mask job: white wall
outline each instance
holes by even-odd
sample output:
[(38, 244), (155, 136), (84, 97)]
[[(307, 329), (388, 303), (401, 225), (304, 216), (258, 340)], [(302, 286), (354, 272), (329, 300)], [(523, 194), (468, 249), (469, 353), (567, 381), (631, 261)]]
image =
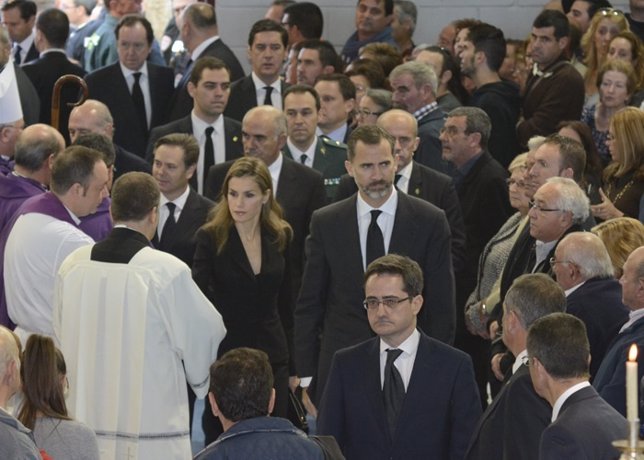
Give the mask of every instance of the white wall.
[[(529, 34), (531, 23), (546, 2), (542, 0), (415, 0), (419, 17), (414, 39), (415, 43), (434, 43), (441, 28), (454, 19), (470, 17), (477, 18), (501, 28), (508, 38), (523, 38)], [(262, 18), (271, 0), (216, 0), (216, 7), (220, 32), (223, 40), (234, 50), (243, 66), (248, 70), (246, 54), (248, 32), (255, 21)], [(330, 40), (339, 50), (354, 29), (354, 15), (356, 2), (352, 0), (319, 0), (315, 2), (322, 8), (325, 24), (323, 38)], [(628, 1), (614, 1), (613, 4), (627, 11)]]

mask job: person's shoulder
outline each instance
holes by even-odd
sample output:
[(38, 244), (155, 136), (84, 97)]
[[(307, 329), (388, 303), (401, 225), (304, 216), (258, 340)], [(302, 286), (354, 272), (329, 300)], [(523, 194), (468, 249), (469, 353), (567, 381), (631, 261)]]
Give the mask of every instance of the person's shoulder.
[(453, 362), (460, 362), (462, 361), (469, 362), (471, 359), (468, 354), (450, 345), (446, 344), (423, 333), (422, 332), (419, 344), (419, 349), (424, 348), (428, 350), (432, 353), (447, 359)]
[(327, 149), (331, 151), (336, 152), (346, 153), (347, 149), (347, 145), (339, 141), (331, 139), (325, 136), (319, 136), (323, 149)]

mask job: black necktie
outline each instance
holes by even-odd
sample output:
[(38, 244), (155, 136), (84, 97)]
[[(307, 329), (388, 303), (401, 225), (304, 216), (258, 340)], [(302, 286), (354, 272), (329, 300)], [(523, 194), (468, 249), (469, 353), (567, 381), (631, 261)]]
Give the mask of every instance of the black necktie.
[(397, 185), (399, 181), (402, 176), (401, 174), (395, 174), (395, 177), (394, 184)]
[(148, 126), (147, 125), (147, 118), (144, 99), (143, 93), (140, 84), (140, 78), (142, 74), (141, 72), (136, 72), (132, 74), (134, 78), (134, 83), (132, 89), (132, 97), (137, 114), (144, 129), (147, 133)]
[(175, 203), (169, 202), (166, 205), (168, 209), (169, 213), (168, 217), (165, 222), (162, 231), (160, 241), (160, 246), (162, 249), (165, 248), (165, 244), (176, 226), (176, 222), (174, 214), (176, 207)]
[(263, 88), (267, 91), (266, 92), (264, 101), (264, 105), (273, 105), (272, 102), (271, 95), (274, 88), (271, 86), (267, 86)]
[(212, 139), (212, 134), (214, 130), (213, 126), (209, 126), (205, 131), (206, 138), (205, 142), (204, 155), (203, 185), (205, 190), (206, 181), (207, 177), (210, 167), (214, 165), (214, 147)]
[(20, 65), (21, 63), (21, 51), (22, 49), (20, 45), (16, 45), (15, 49), (14, 58), (14, 62), (16, 65)]
[(402, 352), (400, 349), (387, 349), (387, 358), (384, 371), (384, 376), (383, 395), (385, 411), (390, 432), (393, 437), (397, 420), (404, 401), (405, 393), (404, 383), (400, 374), (393, 362), (399, 357)]
[(377, 222), (378, 217), (382, 211), (378, 210), (371, 210), (371, 221), (367, 232), (366, 249), (366, 263), (367, 267), (373, 260), (385, 255), (384, 246), (384, 240), (382, 232)]
[(302, 154), (300, 158), (300, 160), (301, 164), (306, 165), (306, 160), (307, 162), (308, 156), (306, 154)]

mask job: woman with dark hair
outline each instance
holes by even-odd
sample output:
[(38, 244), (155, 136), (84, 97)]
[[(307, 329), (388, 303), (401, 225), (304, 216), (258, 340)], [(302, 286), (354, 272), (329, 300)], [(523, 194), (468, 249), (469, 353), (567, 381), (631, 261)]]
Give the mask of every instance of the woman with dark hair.
[(596, 218), (602, 220), (625, 216), (635, 218), (639, 217), (640, 200), (644, 191), (644, 111), (633, 107), (628, 107), (618, 112), (612, 117), (609, 130), (608, 144), (612, 161), (604, 170), (603, 177), (603, 192), (600, 191), (602, 200), (601, 204), (591, 206), (591, 211)]
[(87, 426), (70, 418), (65, 401), (65, 393), (68, 386), (65, 361), (61, 351), (55, 347), (53, 340), (48, 337), (35, 334), (29, 337), (24, 351), (21, 370), (24, 398), (17, 417), (25, 426), (33, 431), (36, 445), (54, 459), (79, 460), (93, 460), (99, 458), (97, 441), (94, 432)]
[(586, 163), (583, 178), (584, 183), (581, 184), (592, 203), (597, 203), (600, 201), (599, 194), (599, 189), (601, 185), (601, 175), (604, 167), (599, 156), (592, 134), (590, 127), (582, 121), (576, 120), (563, 121), (557, 126), (558, 134), (569, 138), (581, 143), (586, 153)]
[[(276, 399), (273, 415), (287, 417), (289, 376), (295, 377), (293, 354), (293, 317), (291, 281), (288, 252), (293, 230), (282, 217), (282, 210), (273, 197), (271, 176), (265, 162), (253, 157), (243, 157), (233, 163), (223, 182), (220, 200), (213, 210), (209, 219), (196, 235), (196, 249), (193, 264), (193, 278), (222, 315), (228, 333), (218, 348), (219, 357), (228, 350), (240, 347), (250, 347), (265, 351), (269, 357), (275, 378)], [(204, 428), (207, 443), (212, 442), (223, 430), (213, 417), (210, 408), (206, 407), (204, 415)]]

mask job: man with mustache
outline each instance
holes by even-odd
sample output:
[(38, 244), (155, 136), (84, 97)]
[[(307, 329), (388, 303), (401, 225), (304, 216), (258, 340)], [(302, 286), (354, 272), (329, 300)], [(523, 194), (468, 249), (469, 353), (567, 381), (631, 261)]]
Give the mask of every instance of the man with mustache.
[[(444, 213), (430, 203), (397, 191), (393, 186), (396, 164), (394, 153), (394, 138), (378, 126), (361, 126), (353, 132), (348, 143), (348, 159), (345, 164), (348, 173), (355, 179), (359, 192), (346, 199), (313, 212), (306, 248), (307, 259), (299, 297), (295, 311), (295, 334), (296, 366), (304, 387), (310, 387), (311, 377), (316, 388), (312, 395), (314, 402), (318, 402), (322, 394), (334, 352), (342, 348), (354, 345), (373, 336), (362, 303), (364, 299), (363, 278), (365, 269), (371, 261), (388, 253), (395, 253), (409, 257), (421, 266), (425, 281), (423, 307), (418, 316), (418, 325), (427, 334), (448, 344), (453, 341), (455, 324), (453, 276), (450, 249), (450, 230)], [(309, 405), (309, 411), (315, 414), (315, 410)]]

